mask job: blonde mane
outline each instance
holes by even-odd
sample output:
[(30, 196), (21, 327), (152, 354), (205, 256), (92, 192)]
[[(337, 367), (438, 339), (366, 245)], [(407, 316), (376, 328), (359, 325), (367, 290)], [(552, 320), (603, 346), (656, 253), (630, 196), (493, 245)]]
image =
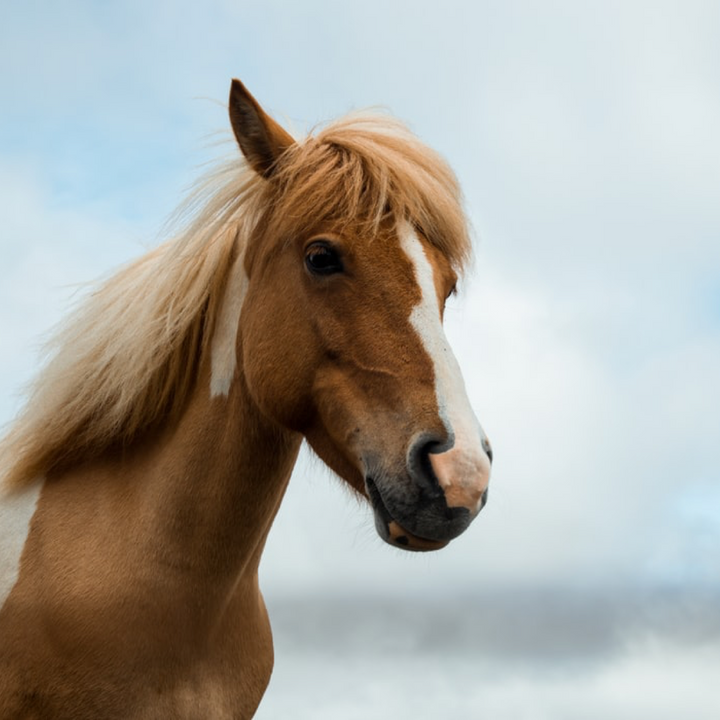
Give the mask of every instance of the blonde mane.
[(208, 351), (214, 325), (233, 260), (244, 251), (259, 228), (281, 241), (312, 231), (320, 222), (365, 226), (372, 233), (387, 217), (409, 220), (461, 270), (470, 256), (470, 244), (457, 181), (447, 164), (400, 123), (380, 114), (357, 114), (341, 119), (292, 146), (281, 158), (271, 182), (259, 177), (239, 157), (206, 176), (183, 206), (189, 219), (179, 235), (124, 268), (89, 295), (47, 345), (47, 363), (31, 387), (26, 405), (0, 445), (0, 477), (9, 488), (18, 488), (51, 471), (96, 456), (112, 446), (130, 444), (141, 432), (182, 411), (194, 386), (200, 362)]

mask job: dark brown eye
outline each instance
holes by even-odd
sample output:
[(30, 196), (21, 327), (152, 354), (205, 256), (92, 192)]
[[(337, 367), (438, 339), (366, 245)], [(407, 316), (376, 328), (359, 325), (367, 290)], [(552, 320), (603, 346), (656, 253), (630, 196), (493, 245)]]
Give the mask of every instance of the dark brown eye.
[(313, 275), (329, 275), (342, 272), (343, 268), (342, 262), (339, 254), (335, 248), (327, 241), (315, 241), (306, 249), (305, 262), (307, 268)]

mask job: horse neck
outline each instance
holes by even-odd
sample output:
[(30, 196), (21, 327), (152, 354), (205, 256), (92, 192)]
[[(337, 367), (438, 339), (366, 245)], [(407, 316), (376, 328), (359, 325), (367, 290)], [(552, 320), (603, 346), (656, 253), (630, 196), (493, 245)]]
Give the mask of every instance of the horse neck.
[[(257, 583), (257, 570), (267, 533), (278, 508), (299, 448), (301, 438), (263, 419), (248, 396), (241, 374), (237, 374), (227, 397), (210, 397), (210, 371), (202, 372), (183, 414), (174, 424), (155, 430), (130, 446), (64, 471), (51, 472), (43, 485), (25, 548), (19, 574), (6, 603), (0, 602), (0, 716), (5, 717), (3, 699), (34, 701), (26, 688), (66, 688), (63, 699), (81, 698), (99, 667), (103, 691), (97, 697), (131, 707), (148, 702), (146, 693), (134, 695), (133, 688), (152, 689), (152, 716), (214, 716), (199, 709), (218, 700), (203, 682), (224, 682), (221, 696), (246, 708), (241, 717), (250, 717), (262, 694), (273, 662), (270, 635)], [(17, 657), (31, 669), (21, 676), (8, 663)], [(56, 652), (73, 649), (59, 664)], [(177, 712), (190, 703), (193, 713)], [(169, 702), (173, 710), (164, 712), (162, 702)], [(127, 691), (121, 698), (116, 691), (122, 687)]]
[(237, 374), (227, 396), (210, 397), (210, 371), (205, 368), (183, 415), (175, 424), (143, 440), (133, 452), (125, 452), (122, 471), (130, 476), (140, 515), (141, 532), (162, 566), (177, 567), (199, 579), (222, 583), (223, 578), (235, 584), (243, 576), (254, 580), (266, 537), (279, 506), (299, 450), (301, 438), (264, 418), (250, 398), (241, 373)]

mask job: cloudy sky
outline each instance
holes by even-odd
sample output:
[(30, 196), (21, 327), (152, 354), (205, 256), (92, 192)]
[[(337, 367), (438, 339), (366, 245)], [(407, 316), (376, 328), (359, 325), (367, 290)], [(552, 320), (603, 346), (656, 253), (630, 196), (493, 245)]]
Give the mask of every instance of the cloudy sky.
[(409, 557), (377, 540), (369, 515), (316, 462), (303, 456), (269, 543), (263, 570), (263, 586), (275, 593), (371, 590), (438, 593), (497, 586), (720, 588), (720, 490), (717, 458), (720, 436), (720, 7), (713, 1), (643, 2), (395, 1), (353, 3), (208, 0), (202, 3), (136, 0), (116, 3), (28, 1), (4, 4), (0, 14), (0, 269), (0, 422), (9, 422), (20, 403), (19, 389), (37, 370), (37, 344), (87, 282), (150, 247), (186, 188), (228, 133), (224, 105), (231, 77), (238, 76), (276, 117), (300, 132), (355, 108), (384, 105), (448, 158), (461, 179), (477, 243), (476, 263), (446, 321), (477, 413), (494, 445), (496, 456), (489, 506), (468, 532), (439, 554)]

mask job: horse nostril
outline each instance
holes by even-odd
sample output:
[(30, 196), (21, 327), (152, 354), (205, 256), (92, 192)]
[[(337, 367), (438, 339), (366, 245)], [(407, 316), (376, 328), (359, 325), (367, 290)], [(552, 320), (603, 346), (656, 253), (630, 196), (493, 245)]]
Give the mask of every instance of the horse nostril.
[(481, 497), (480, 507), (478, 511), (483, 509), (487, 503), (488, 497), (488, 489), (486, 488)]
[(409, 460), (409, 468), (414, 479), (422, 488), (425, 494), (431, 497), (440, 497), (443, 493), (434, 471), (429, 457), (432, 452), (436, 452), (441, 443), (438, 440), (425, 437), (414, 445), (410, 453)]
[(492, 448), (488, 439), (483, 437), (482, 444), (483, 448), (489, 460), (491, 465), (493, 461), (493, 453)]

